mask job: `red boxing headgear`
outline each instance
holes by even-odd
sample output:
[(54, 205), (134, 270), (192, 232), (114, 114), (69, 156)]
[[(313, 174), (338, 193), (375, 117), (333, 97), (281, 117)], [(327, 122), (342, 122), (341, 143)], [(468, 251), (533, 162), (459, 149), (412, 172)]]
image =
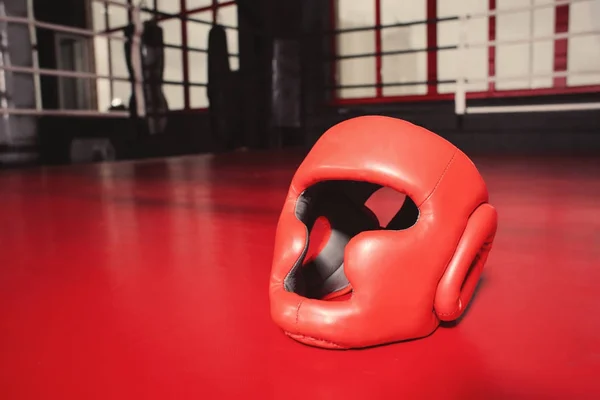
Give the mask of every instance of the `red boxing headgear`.
[[(455, 320), (462, 314), (471, 298), (492, 245), (497, 227), (497, 212), (488, 202), (487, 188), (477, 169), (468, 157), (445, 139), (425, 129), (401, 120), (385, 117), (370, 116), (350, 119), (331, 128), (319, 139), (298, 169), (293, 179), (278, 223), (270, 284), (271, 317), (289, 336), (303, 343), (326, 348), (358, 348), (423, 337), (433, 332), (441, 321)], [(402, 208), (386, 227), (380, 227), (377, 218), (365, 205), (366, 199), (383, 186), (407, 195)], [(325, 244), (314, 257), (306, 258), (310, 231), (318, 218), (325, 218), (330, 228)]]

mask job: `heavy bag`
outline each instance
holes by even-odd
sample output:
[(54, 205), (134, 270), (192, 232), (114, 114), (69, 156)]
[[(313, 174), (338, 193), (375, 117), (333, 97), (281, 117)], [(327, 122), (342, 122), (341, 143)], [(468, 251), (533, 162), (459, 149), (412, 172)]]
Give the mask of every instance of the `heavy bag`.
[(301, 80), (302, 72), (300, 56), (300, 44), (297, 40), (275, 39), (273, 45), (272, 73), (271, 84), (271, 118), (272, 140), (277, 146), (302, 145), (303, 141), (301, 128), (302, 120), (302, 97)]
[(133, 26), (128, 26), (125, 33), (128, 39), (125, 43), (125, 49), (127, 65), (129, 73), (132, 78), (132, 93), (129, 106), (133, 116), (137, 116), (136, 108), (137, 104), (134, 87), (136, 79), (141, 79), (143, 83), (143, 89), (146, 111), (146, 128), (149, 134), (158, 134), (165, 131), (168, 120), (168, 103), (163, 91), (164, 69), (164, 46), (163, 29), (154, 21), (145, 21), (141, 41), (142, 76), (136, 78), (132, 64), (132, 42), (134, 31)]
[(225, 29), (220, 25), (214, 25), (209, 32), (208, 43), (208, 72), (207, 95), (209, 102), (209, 109), (212, 135), (216, 150), (226, 150), (231, 148), (231, 143), (235, 134), (233, 131), (235, 124), (233, 120), (238, 117), (233, 112), (233, 106), (238, 100), (233, 98), (240, 93), (234, 93), (233, 86), (232, 72), (230, 66), (227, 38)]
[[(270, 306), (273, 320), (288, 336), (305, 344), (327, 348), (358, 348), (423, 337), (432, 333), (442, 321), (452, 321), (461, 316), (470, 301), (493, 243), (497, 226), (497, 212), (489, 202), (486, 184), (470, 159), (456, 147), (436, 134), (402, 120), (378, 116), (366, 116), (347, 120), (331, 128), (315, 144), (294, 175), (278, 222), (270, 283)], [(384, 186), (408, 196), (397, 215), (384, 227), (365, 204), (371, 194)], [(310, 233), (317, 219), (325, 219), (329, 228), (323, 242), (315, 255), (307, 257)]]

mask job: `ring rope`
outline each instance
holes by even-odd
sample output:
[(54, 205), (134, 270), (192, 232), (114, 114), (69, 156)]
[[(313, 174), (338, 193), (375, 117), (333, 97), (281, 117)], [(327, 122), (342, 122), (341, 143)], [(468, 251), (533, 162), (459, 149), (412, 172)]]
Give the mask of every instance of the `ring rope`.
[(61, 25), (48, 23), (39, 21), (25, 17), (7, 16), (0, 16), (0, 21), (10, 23), (27, 25), (50, 30), (57, 32), (69, 33), (84, 36), (91, 37), (102, 36), (117, 40), (126, 41), (125, 37), (109, 33), (105, 34), (101, 32), (95, 32), (91, 30), (79, 28), (69, 27)]
[(587, 36), (600, 35), (600, 30), (591, 30), (587, 31), (558, 33), (553, 35), (531, 37), (523, 39), (502, 40), (498, 40), (470, 43), (466, 43), (464, 48), (471, 49), (494, 47), (504, 45), (521, 44), (538, 42), (543, 41), (550, 41), (562, 39), (566, 39), (576, 37), (582, 37)]
[(463, 16), (468, 19), (485, 18), (495, 16), (497, 17), (511, 14), (540, 9), (551, 8), (570, 5), (578, 3), (589, 2), (594, 0), (555, 0), (554, 2), (550, 3), (535, 4), (523, 7), (519, 7), (504, 9), (497, 9), (483, 12), (473, 13), (467, 13)]

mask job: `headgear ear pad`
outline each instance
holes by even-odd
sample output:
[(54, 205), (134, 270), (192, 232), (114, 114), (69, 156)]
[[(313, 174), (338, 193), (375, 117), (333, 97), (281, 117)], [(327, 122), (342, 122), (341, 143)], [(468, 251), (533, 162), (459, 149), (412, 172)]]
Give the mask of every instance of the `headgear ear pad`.
[[(497, 221), (496, 211), (488, 202), (487, 188), (477, 169), (467, 156), (446, 140), (425, 129), (398, 119), (371, 116), (351, 119), (334, 126), (322, 136), (309, 153), (293, 177), (277, 228), (270, 284), (271, 317), (289, 336), (304, 343), (327, 348), (357, 348), (428, 336), (441, 322), (453, 320), (461, 315), (470, 301), (495, 236)], [(363, 202), (380, 187), (389, 187), (408, 196), (405, 205), (385, 228), (380, 227)], [(318, 217), (324, 217), (330, 222), (331, 232), (319, 253), (310, 260), (306, 260), (310, 230)]]

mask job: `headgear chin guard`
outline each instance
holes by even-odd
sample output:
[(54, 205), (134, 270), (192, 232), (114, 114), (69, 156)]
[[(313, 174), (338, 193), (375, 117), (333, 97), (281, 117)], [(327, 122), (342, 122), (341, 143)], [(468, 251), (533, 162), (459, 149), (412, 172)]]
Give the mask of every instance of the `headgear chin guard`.
[[(473, 294), (494, 239), (497, 225), (497, 212), (488, 202), (487, 188), (477, 169), (467, 156), (446, 140), (427, 130), (398, 119), (375, 116), (352, 118), (331, 128), (317, 142), (299, 167), (293, 179), (278, 223), (270, 284), (271, 315), (274, 321), (290, 337), (306, 344), (327, 348), (358, 348), (423, 337), (433, 332), (441, 321), (452, 321), (461, 316)], [(376, 217), (365, 205), (366, 199), (383, 186), (407, 195), (400, 210), (385, 227), (381, 227)], [(325, 243), (314, 257), (307, 257), (309, 234), (317, 219), (327, 219), (329, 230)]]

